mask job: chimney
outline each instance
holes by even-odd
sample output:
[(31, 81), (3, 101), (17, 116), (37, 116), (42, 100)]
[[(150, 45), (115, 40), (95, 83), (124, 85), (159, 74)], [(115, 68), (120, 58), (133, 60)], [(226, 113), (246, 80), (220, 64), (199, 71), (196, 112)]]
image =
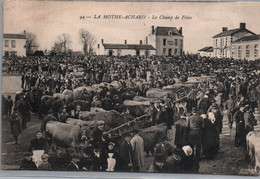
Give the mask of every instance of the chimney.
[(151, 33), (154, 34), (154, 26), (152, 26), (152, 28), (151, 31), (152, 29)]
[(182, 27), (179, 28), (179, 32), (182, 36)]
[(146, 37), (146, 45), (148, 45), (148, 37)]
[(228, 30), (228, 28), (227, 27), (223, 27), (222, 30), (222, 32), (224, 32)]
[(241, 29), (245, 29), (246, 27), (246, 23), (240, 23), (240, 27)]
[(104, 40), (102, 38), (101, 41), (102, 45), (104, 42)]
[(125, 44), (127, 44), (127, 40), (125, 40)]
[(142, 40), (140, 40), (140, 45), (142, 45)]

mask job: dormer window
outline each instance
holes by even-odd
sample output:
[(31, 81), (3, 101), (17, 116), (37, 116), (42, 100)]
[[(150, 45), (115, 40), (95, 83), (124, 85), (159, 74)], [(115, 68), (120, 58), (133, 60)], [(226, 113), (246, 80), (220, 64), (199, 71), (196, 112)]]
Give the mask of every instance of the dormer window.
[(168, 34), (170, 36), (172, 36), (172, 31), (169, 31)]

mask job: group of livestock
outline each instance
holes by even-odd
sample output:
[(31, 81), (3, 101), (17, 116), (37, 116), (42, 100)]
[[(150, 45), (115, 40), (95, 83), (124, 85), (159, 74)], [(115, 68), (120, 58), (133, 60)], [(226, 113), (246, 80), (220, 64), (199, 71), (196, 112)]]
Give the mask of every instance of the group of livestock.
[[(52, 118), (45, 117), (45, 122), (44, 120), (41, 128), (45, 130), (46, 134), (52, 138), (52, 144), (64, 147), (71, 147), (76, 148), (79, 146), (82, 136), (85, 136), (91, 140), (91, 134), (96, 125), (97, 121), (102, 120), (105, 122), (105, 127), (104, 131), (106, 132), (111, 130), (111, 135), (115, 136), (119, 136), (134, 129), (140, 129), (140, 132), (145, 142), (145, 149), (148, 153), (158, 141), (163, 136), (167, 135), (167, 126), (163, 124), (157, 124), (160, 126), (153, 126), (143, 129), (144, 120), (146, 119), (146, 112), (151, 104), (151, 102), (160, 102), (163, 98), (176, 99), (176, 88), (187, 94), (191, 88), (192, 84), (188, 84), (184, 85), (176, 84), (176, 86), (168, 86), (167, 89), (158, 89), (154, 88), (150, 89), (146, 92), (146, 97), (140, 96), (136, 96), (138, 93), (133, 89), (124, 89), (120, 88), (120, 81), (115, 81), (111, 83), (104, 83), (80, 87), (73, 90), (64, 90), (63, 93), (57, 93), (52, 96), (46, 95), (42, 96), (41, 100), (42, 106), (48, 110), (53, 110), (53, 114), (58, 118), (59, 111), (66, 106), (67, 111), (75, 111), (78, 106), (80, 106), (79, 116), (76, 118), (69, 117), (65, 123), (55, 120), (53, 122)], [(112, 109), (108, 110), (104, 110), (107, 107), (95, 105), (95, 101), (98, 95), (100, 99), (109, 98), (112, 103)], [(122, 103), (115, 103), (112, 97), (117, 95), (121, 98)], [(129, 111), (127, 115), (125, 115), (125, 111)], [(118, 128), (117, 130), (112, 130)]]

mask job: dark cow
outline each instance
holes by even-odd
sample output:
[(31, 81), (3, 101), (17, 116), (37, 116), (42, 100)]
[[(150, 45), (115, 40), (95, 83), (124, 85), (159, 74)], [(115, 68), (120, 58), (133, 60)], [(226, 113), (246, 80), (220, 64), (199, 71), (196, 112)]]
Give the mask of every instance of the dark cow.
[(161, 124), (156, 125), (148, 128), (140, 129), (139, 135), (143, 138), (144, 142), (144, 148), (147, 154), (148, 155), (149, 155), (149, 151), (151, 151), (153, 155), (154, 146), (159, 142), (159, 141), (162, 137), (167, 136), (167, 125), (165, 123), (161, 123)]

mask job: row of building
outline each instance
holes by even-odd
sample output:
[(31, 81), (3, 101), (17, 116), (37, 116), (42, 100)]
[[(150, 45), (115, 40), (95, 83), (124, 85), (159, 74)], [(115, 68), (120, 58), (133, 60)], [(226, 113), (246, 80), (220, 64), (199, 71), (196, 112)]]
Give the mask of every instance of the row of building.
[(105, 43), (103, 39), (102, 39), (100, 44), (97, 44), (97, 52), (95, 52), (99, 55), (108, 55), (112, 56), (112, 55), (116, 56), (127, 55), (133, 55), (142, 56), (157, 55), (162, 56), (160, 55), (171, 56), (178, 56), (182, 55), (183, 51), (183, 41), (182, 28), (177, 29), (176, 27), (159, 27), (154, 28), (152, 25), (150, 33), (146, 36), (144, 40), (140, 40), (140, 44), (128, 44), (126, 39), (124, 44), (117, 44)]
[[(142, 40), (140, 40), (138, 44), (128, 44), (126, 39), (124, 43), (120, 44), (105, 43), (104, 38), (97, 45), (96, 50), (96, 54), (99, 55), (122, 56), (126, 55), (149, 56), (149, 55), (180, 56), (183, 54), (183, 41), (184, 37), (182, 33), (182, 28), (177, 29), (176, 27), (156, 27), (152, 26), (149, 34)], [(200, 56), (204, 56), (222, 58), (228, 58), (243, 59), (254, 60), (260, 58), (259, 54), (260, 36), (251, 31), (246, 28), (246, 23), (240, 23), (240, 27), (235, 29), (228, 30), (227, 26), (222, 28), (222, 32), (213, 36), (213, 42), (212, 46), (205, 47), (199, 50)], [(4, 41), (3, 48), (3, 55), (8, 56), (14, 55), (21, 56), (26, 56), (26, 50), (25, 46), (26, 42), (26, 33), (23, 34), (4, 34), (3, 37)]]
[(246, 24), (241, 22), (239, 28), (228, 30), (226, 26), (222, 28), (222, 32), (213, 36), (213, 45), (211, 46), (205, 47), (199, 50), (199, 54), (202, 56), (214, 57), (221, 58), (231, 58), (240, 59), (255, 60), (260, 58), (259, 54), (260, 36), (259, 34), (255, 34), (255, 33), (247, 29), (246, 28)]

